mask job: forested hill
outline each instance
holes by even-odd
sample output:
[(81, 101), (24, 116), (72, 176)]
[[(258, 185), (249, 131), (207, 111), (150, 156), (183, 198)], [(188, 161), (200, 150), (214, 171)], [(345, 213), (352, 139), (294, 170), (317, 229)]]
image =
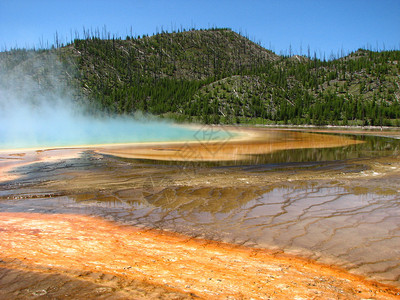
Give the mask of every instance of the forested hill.
[[(42, 89), (50, 89), (54, 79), (76, 88), (75, 98), (85, 97), (102, 109), (114, 113), (130, 113), (138, 110), (182, 121), (192, 121), (208, 123), (250, 123), (360, 125), (377, 125), (400, 126), (400, 51), (389, 51), (375, 52), (361, 49), (345, 57), (327, 61), (318, 59), (314, 55), (285, 57), (279, 56), (229, 29), (212, 29), (208, 30), (195, 30), (172, 33), (162, 33), (152, 36), (101, 39), (95, 35), (76, 40), (66, 46), (50, 50), (16, 50), (0, 53), (0, 63), (3, 71), (13, 73), (17, 70), (22, 71), (39, 84)], [(50, 57), (55, 56), (57, 62), (49, 66)]]

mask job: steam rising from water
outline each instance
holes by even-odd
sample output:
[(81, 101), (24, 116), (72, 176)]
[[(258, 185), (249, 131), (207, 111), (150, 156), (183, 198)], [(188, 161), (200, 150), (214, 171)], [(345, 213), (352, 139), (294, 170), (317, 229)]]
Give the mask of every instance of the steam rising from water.
[(62, 81), (63, 70), (60, 62), (53, 55), (39, 56), (33, 53), (14, 66), (7, 65), (4, 56), (0, 57), (0, 148), (5, 149), (16, 148), (83, 145), (93, 144), (181, 140), (194, 139), (194, 131), (187, 128), (179, 127), (171, 123), (152, 120), (143, 117), (113, 116), (100, 116), (88, 115), (81, 104), (73, 103), (72, 91)]
[(102, 117), (88, 116), (73, 107), (64, 99), (56, 99), (52, 102), (45, 101), (34, 105), (5, 97), (5, 99), (13, 100), (15, 104), (6, 106), (2, 103), (0, 118), (0, 140), (1, 148), (13, 148), (47, 146), (61, 146), (84, 145), (108, 143), (116, 143), (175, 140), (193, 139), (194, 131), (184, 128), (178, 127), (166, 122), (147, 121), (143, 118), (137, 119), (126, 117)]

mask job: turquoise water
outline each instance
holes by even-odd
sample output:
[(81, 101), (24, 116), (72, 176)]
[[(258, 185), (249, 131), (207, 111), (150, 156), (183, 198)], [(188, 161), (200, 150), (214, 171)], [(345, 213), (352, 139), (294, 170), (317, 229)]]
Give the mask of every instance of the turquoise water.
[(205, 127), (198, 128), (185, 126), (181, 126), (165, 121), (155, 121), (137, 120), (127, 117), (111, 117), (107, 118), (81, 117), (70, 119), (57, 118), (50, 116), (44, 119), (26, 122), (22, 119), (7, 123), (0, 121), (0, 149), (7, 149), (29, 148), (50, 147), (60, 147), (84, 145), (123, 143), (148, 142), (187, 141), (197, 140), (201, 141), (208, 140), (224, 139), (232, 137), (232, 133), (226, 131), (215, 127)]
[(74, 104), (72, 100), (52, 95), (43, 95), (30, 99), (31, 92), (29, 86), (22, 95), (15, 95), (14, 90), (0, 90), (0, 149), (38, 148), (47, 147), (59, 147), (104, 144), (149, 142), (186, 141), (198, 140), (203, 141), (230, 138), (232, 134), (220, 128), (209, 126), (198, 127), (177, 125), (169, 121), (159, 119), (152, 116), (145, 116), (139, 113), (135, 115), (110, 115), (100, 112), (90, 114), (85, 110), (86, 104)]

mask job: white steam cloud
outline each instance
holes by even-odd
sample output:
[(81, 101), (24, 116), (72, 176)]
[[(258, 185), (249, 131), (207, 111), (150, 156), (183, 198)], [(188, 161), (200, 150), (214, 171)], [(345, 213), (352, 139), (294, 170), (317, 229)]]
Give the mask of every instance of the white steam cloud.
[(170, 123), (126, 116), (102, 117), (87, 114), (82, 103), (78, 104), (73, 101), (72, 90), (65, 86), (62, 80), (62, 67), (57, 58), (49, 54), (39, 57), (37, 53), (24, 53), (25, 57), (13, 66), (13, 61), (8, 57), (9, 53), (1, 53), (0, 62), (0, 149), (18, 148), (66, 146), (111, 143), (117, 143), (151, 141), (185, 140), (194, 138), (194, 132), (186, 128), (175, 126)]

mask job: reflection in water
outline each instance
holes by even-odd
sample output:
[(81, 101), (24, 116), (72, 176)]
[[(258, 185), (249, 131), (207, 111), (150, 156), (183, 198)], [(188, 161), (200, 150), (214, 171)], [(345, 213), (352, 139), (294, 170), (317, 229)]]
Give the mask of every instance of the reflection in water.
[(254, 164), (262, 164), (298, 162), (309, 162), (334, 161), (348, 159), (379, 157), (390, 155), (396, 155), (400, 153), (400, 145), (399, 141), (391, 138), (378, 137), (374, 136), (357, 136), (357, 140), (364, 142), (362, 143), (354, 144), (342, 147), (322, 148), (291, 149), (283, 151), (279, 151), (266, 154), (253, 155), (249, 163)]
[(114, 194), (114, 198), (107, 208), (113, 207), (114, 211), (106, 210), (95, 212), (102, 216), (117, 221), (137, 225), (142, 225), (181, 232), (186, 234), (252, 246), (284, 249), (289, 252), (309, 256), (315, 259), (343, 266), (358, 273), (366, 274), (377, 279), (395, 282), (399, 280), (400, 272), (399, 253), (397, 249), (400, 242), (400, 231), (398, 219), (400, 214), (400, 195), (354, 194), (345, 189), (336, 187), (305, 187), (288, 186), (284, 188), (275, 188), (260, 195), (261, 191), (250, 188), (194, 188), (182, 187), (168, 188), (137, 201), (138, 197), (126, 190)]
[[(253, 156), (251, 160), (233, 163), (209, 163), (161, 162), (125, 159), (102, 155), (87, 151), (79, 158), (55, 162), (42, 162), (17, 169), (24, 177), (0, 185), (0, 212), (82, 213), (98, 215), (121, 223), (170, 230), (190, 235), (258, 247), (276, 248), (338, 265), (382, 281), (400, 286), (400, 227), (400, 196), (398, 173), (373, 179), (361, 179), (362, 175), (369, 171), (374, 161), (367, 158), (399, 154), (399, 141), (387, 138), (363, 137), (365, 143), (339, 148), (289, 150)], [(383, 165), (395, 173), (400, 164), (394, 158)]]

